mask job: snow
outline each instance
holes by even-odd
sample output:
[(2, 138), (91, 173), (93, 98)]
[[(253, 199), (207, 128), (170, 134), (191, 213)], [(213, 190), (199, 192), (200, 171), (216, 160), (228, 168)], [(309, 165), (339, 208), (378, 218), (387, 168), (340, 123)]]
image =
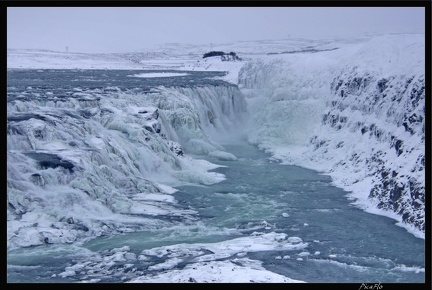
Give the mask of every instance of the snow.
[(182, 159), (182, 166), (185, 170), (173, 172), (173, 175), (179, 180), (188, 184), (189, 183), (195, 184), (208, 185), (220, 182), (225, 180), (225, 176), (222, 174), (214, 172), (209, 172), (207, 171), (224, 166), (214, 164), (202, 159), (195, 159), (186, 156), (186, 158)]
[(161, 72), (159, 73), (142, 73), (138, 74), (130, 75), (130, 77), (147, 78), (153, 78), (164, 77), (168, 77), (185, 76), (189, 74), (185, 73), (175, 73)]
[(184, 65), (181, 69), (196, 71), (225, 71), (227, 75), (220, 77), (216, 77), (213, 79), (220, 79), (234, 84), (238, 84), (238, 78), (239, 72), (245, 62), (243, 61), (223, 61), (218, 57), (210, 57), (205, 59), (194, 62), (190, 62)]
[(218, 160), (227, 161), (233, 161), (237, 160), (237, 157), (230, 153), (222, 151), (217, 150), (209, 153), (208, 155), (217, 158)]
[[(182, 56), (183, 55), (171, 55), (171, 59), (167, 59), (165, 54), (150, 56), (139, 53), (132, 54), (132, 58), (138, 58), (134, 61), (129, 55), (125, 54), (70, 53), (38, 50), (28, 50), (8, 49), (7, 58), (7, 69), (99, 69), (120, 70), (124, 69), (135, 70), (141, 69), (152, 70), (218, 71), (226, 71), (226, 76), (214, 78), (219, 79), (235, 84), (238, 82), (238, 73), (245, 61), (223, 61), (219, 58), (211, 58), (203, 59), (195, 54)], [(130, 77), (147, 78), (172, 77), (179, 77), (188, 75), (188, 73), (180, 72), (154, 72), (150, 73), (142, 73), (130, 75)]]
[(287, 277), (265, 270), (258, 262), (247, 259), (236, 259), (232, 261), (222, 261), (202, 262), (188, 265), (181, 270), (176, 270), (165, 272), (149, 277), (139, 277), (127, 282), (134, 283), (303, 283), (303, 281), (291, 279)]
[(411, 271), (416, 273), (423, 272), (424, 274), (425, 270), (426, 269), (419, 267), (411, 267), (403, 265), (402, 265), (395, 267), (393, 270), (401, 271), (406, 272), (411, 272)]
[(157, 187), (161, 189), (164, 193), (168, 194), (172, 194), (178, 191), (178, 190), (170, 186), (158, 183), (156, 183)]
[[(274, 273), (265, 269), (260, 261), (249, 259), (246, 255), (251, 252), (274, 251), (300, 251), (307, 248), (308, 244), (300, 242), (298, 238), (288, 238), (286, 234), (271, 232), (267, 233), (255, 232), (250, 235), (236, 238), (221, 242), (209, 243), (178, 244), (147, 249), (136, 255), (130, 251), (130, 247), (126, 246), (92, 254), (83, 261), (67, 267), (59, 275), (65, 277), (75, 275), (79, 272), (86, 273), (93, 279), (97, 279), (100, 274), (102, 279), (105, 275), (117, 275), (121, 274), (125, 282), (132, 283), (167, 283), (178, 282), (183, 283), (198, 282), (234, 283), (238, 282), (249, 283), (273, 283), (277, 282), (294, 283), (302, 283), (303, 281), (291, 279), (282, 275)], [(136, 270), (144, 265), (147, 269), (146, 273)], [(178, 269), (178, 265), (187, 262), (183, 269)], [(125, 269), (132, 269), (126, 273)]]
[(41, 50), (18, 50), (8, 49), (7, 58), (7, 67), (15, 69), (141, 69), (144, 67), (138, 63), (133, 62), (114, 54), (93, 54), (65, 52), (60, 52)]
[(247, 237), (242, 237), (217, 243), (201, 244), (180, 244), (155, 248), (149, 250), (145, 250), (141, 253), (147, 255), (159, 256), (168, 254), (168, 257), (175, 257), (179, 255), (183, 255), (184, 251), (190, 252), (199, 251), (205, 249), (209, 250), (212, 254), (202, 255), (197, 256), (196, 260), (203, 261), (211, 260), (215, 258), (229, 257), (241, 252), (252, 252), (274, 250), (282, 251), (287, 250), (297, 250), (306, 248), (308, 244), (291, 237), (287, 238), (287, 234), (271, 232), (267, 233), (255, 232)]

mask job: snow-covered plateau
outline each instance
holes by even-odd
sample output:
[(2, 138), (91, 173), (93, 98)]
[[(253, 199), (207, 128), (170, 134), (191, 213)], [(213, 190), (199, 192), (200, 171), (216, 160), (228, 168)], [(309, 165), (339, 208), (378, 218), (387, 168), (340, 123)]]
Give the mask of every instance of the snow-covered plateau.
[[(98, 237), (110, 237), (118, 234), (199, 224), (197, 210), (180, 205), (173, 195), (183, 185), (208, 186), (226, 180), (225, 175), (211, 170), (224, 166), (211, 163), (206, 158), (235, 163), (239, 159), (222, 146), (230, 138), (242, 139), (270, 153), (274, 162), (312, 169), (331, 177), (333, 185), (345, 190), (347, 199), (354, 205), (369, 213), (388, 216), (416, 237), (424, 239), (425, 231), (425, 47), (425, 35), (407, 34), (344, 39), (307, 40), (293, 39), (282, 41), (243, 42), (213, 46), (213, 50), (234, 51), (243, 59), (236, 61), (223, 61), (218, 57), (201, 58), (209, 47), (171, 44), (151, 52), (107, 54), (92, 54), (8, 49), (7, 152), (7, 251), (49, 245), (80, 245)], [(136, 256), (128, 247), (90, 254), (94, 262), (77, 262), (54, 276), (65, 278), (80, 272), (110, 271), (115, 262), (124, 262), (123, 274), (131, 270), (130, 261), (140, 261), (159, 273), (154, 275), (132, 275), (129, 282), (302, 282), (266, 270), (259, 261), (244, 257), (244, 253), (257, 251), (302, 250), (309, 246), (299, 238), (276, 233), (255, 232), (247, 236), (218, 243), (195, 243), (153, 247)], [(162, 263), (150, 264), (162, 256), (168, 259)], [(90, 274), (86, 282), (100, 282)]]

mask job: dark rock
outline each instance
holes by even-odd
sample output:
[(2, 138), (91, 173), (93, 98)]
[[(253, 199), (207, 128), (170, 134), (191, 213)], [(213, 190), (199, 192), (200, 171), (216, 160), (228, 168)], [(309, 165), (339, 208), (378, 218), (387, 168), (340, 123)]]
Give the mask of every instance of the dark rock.
[(391, 189), (389, 194), (390, 198), (393, 203), (397, 203), (396, 202), (402, 195), (404, 188), (404, 186), (400, 187), (398, 186), (396, 186), (392, 189)]
[(14, 205), (12, 203), (8, 202), (8, 207), (13, 211), (17, 210), (16, 209)]
[(152, 128), (153, 126), (153, 130), (157, 133), (160, 133), (161, 131), (161, 124), (159, 123), (153, 123)]
[(381, 177), (384, 179), (386, 179), (389, 174), (389, 172), (387, 171), (382, 171), (381, 173)]
[(328, 118), (330, 113), (325, 114), (323, 115), (322, 120), (323, 124), (325, 124)]
[(415, 83), (415, 85), (413, 85), (413, 87), (410, 93), (410, 97), (412, 106), (415, 107), (417, 106), (420, 101), (424, 99), (424, 92), (425, 88), (424, 84)]
[(69, 172), (73, 172), (74, 166), (72, 163), (66, 160), (61, 159), (61, 158), (54, 154), (45, 153), (33, 152), (29, 152), (27, 153), (23, 153), (27, 156), (37, 161), (38, 161), (39, 166), (43, 168), (41, 169), (54, 168), (61, 167), (65, 169), (69, 170)]
[(54, 242), (50, 241), (52, 240), (47, 237), (46, 236), (43, 240), (44, 243), (47, 244), (51, 244)]
[(332, 84), (331, 89), (335, 91), (339, 91), (337, 90), (342, 86), (343, 82), (342, 80), (339, 80), (336, 85), (336, 79), (335, 79)]
[(410, 133), (412, 135), (415, 133), (413, 129), (410, 127), (409, 123), (405, 121), (405, 122), (402, 123), (403, 126), (405, 130), (406, 131)]
[(10, 135), (14, 134), (17, 135), (25, 135), (23, 131), (20, 127), (8, 123), (7, 126), (7, 134)]
[(177, 156), (183, 156), (183, 150), (180, 144), (176, 143), (178, 142), (169, 141), (169, 147), (170, 151), (171, 151), (177, 154)]
[(403, 141), (399, 140), (398, 139), (395, 143), (395, 149), (398, 156), (400, 156), (403, 152), (402, 148), (401, 148), (403, 144)]
[(156, 109), (153, 113), (152, 116), (154, 119), (158, 119), (159, 117), (159, 111), (158, 110), (160, 109)]
[(406, 212), (402, 214), (402, 219), (403, 221), (407, 221), (410, 216), (408, 212)]
[(377, 87), (379, 92), (382, 93), (387, 87), (388, 80), (386, 79), (382, 79), (377, 82)]
[(423, 203), (419, 202), (417, 199), (413, 201), (412, 204), (414, 208), (419, 209), (423, 207)]
[(197, 282), (194, 278), (190, 277), (188, 281), (192, 283), (196, 283)]
[(209, 122), (213, 125), (214, 125), (214, 120), (215, 118), (212, 112), (211, 111), (207, 111), (207, 114)]
[(25, 113), (21, 114), (17, 114), (12, 116), (8, 116), (7, 119), (8, 123), (10, 121), (20, 122), (21, 121), (25, 121), (33, 118), (34, 119), (38, 119), (44, 121), (46, 121), (47, 120), (45, 116), (43, 116), (36, 114), (28, 113)]
[(148, 131), (154, 133), (153, 127), (151, 126), (145, 125), (144, 128)]
[(44, 132), (41, 130), (38, 129), (34, 131), (33, 134), (35, 138), (40, 139), (44, 139)]
[(30, 175), (30, 181), (34, 184), (38, 186), (42, 186), (45, 185), (45, 181), (43, 177), (39, 174), (37, 173)]
[(349, 81), (347, 85), (349, 93), (353, 94), (358, 92), (359, 90), (367, 85), (367, 81), (366, 77), (365, 79), (358, 77), (356, 77)]
[(74, 224), (73, 229), (80, 230), (85, 231), (83, 232), (88, 232), (89, 230), (90, 229), (82, 224)]
[(80, 117), (81, 115), (84, 118), (88, 119), (92, 118), (95, 114), (89, 110), (79, 110)]

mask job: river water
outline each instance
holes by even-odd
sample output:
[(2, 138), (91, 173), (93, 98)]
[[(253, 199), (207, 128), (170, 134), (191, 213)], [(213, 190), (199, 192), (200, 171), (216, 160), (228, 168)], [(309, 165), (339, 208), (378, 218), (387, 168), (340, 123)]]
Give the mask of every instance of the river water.
[(249, 258), (262, 260), (267, 269), (294, 279), (310, 282), (363, 282), (367, 281), (392, 282), (424, 282), (424, 240), (415, 237), (404, 229), (394, 225), (394, 221), (388, 218), (367, 213), (349, 204), (344, 191), (331, 185), (331, 178), (314, 171), (295, 166), (282, 165), (269, 162), (267, 154), (250, 145), (238, 144), (224, 147), (241, 159), (234, 162), (210, 161), (229, 166), (216, 170), (227, 176), (227, 180), (207, 188), (185, 188), (176, 195), (178, 199), (199, 209), (209, 225), (219, 227), (236, 227), (240, 229), (266, 221), (272, 228), (267, 230), (285, 233), (289, 236), (298, 236), (309, 244), (307, 251), (310, 255), (301, 255), (303, 260), (297, 260), (298, 256), (288, 253), (291, 259), (277, 259), (284, 254), (270, 251), (251, 253)]
[[(295, 166), (281, 165), (270, 161), (267, 154), (248, 144), (241, 143), (223, 146), (230, 152), (238, 157), (238, 161), (221, 161), (208, 157), (209, 161), (226, 166), (214, 170), (225, 175), (227, 180), (210, 186), (181, 186), (175, 196), (181, 206), (198, 211), (198, 220), (195, 224), (95, 239), (81, 246), (46, 246), (14, 251), (8, 255), (9, 281), (71, 282), (89, 279), (88, 273), (77, 274), (72, 277), (61, 277), (57, 275), (67, 266), (94, 258), (103, 261), (103, 255), (115, 248), (129, 246), (131, 252), (137, 255), (144, 250), (167, 245), (222, 242), (247, 235), (255, 231), (284, 233), (291, 237), (299, 237), (308, 244), (307, 249), (284, 251), (269, 250), (246, 253), (247, 258), (263, 261), (263, 266), (268, 270), (298, 280), (309, 282), (424, 282), (424, 240), (415, 237), (404, 229), (395, 225), (392, 219), (367, 213), (350, 205), (344, 191), (331, 185), (331, 178), (314, 171)], [(125, 273), (119, 262), (119, 273), (104, 276), (102, 272), (96, 276), (104, 282), (119, 282), (134, 275)], [(148, 265), (162, 262), (134, 263), (145, 275)]]

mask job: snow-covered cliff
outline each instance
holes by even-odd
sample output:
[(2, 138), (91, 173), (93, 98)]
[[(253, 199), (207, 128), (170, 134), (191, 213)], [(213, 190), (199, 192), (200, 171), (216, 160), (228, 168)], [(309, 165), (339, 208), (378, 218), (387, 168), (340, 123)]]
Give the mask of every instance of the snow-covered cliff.
[(249, 141), (266, 149), (283, 162), (312, 168), (330, 174), (336, 184), (351, 192), (348, 197), (357, 205), (370, 212), (386, 215), (396, 219), (399, 223), (417, 236), (424, 238), (425, 216), (425, 79), (425, 46), (424, 35), (393, 35), (374, 38), (364, 43), (360, 42), (342, 46), (337, 49), (313, 53), (300, 53), (260, 57), (246, 64), (241, 70), (239, 76), (239, 85), (247, 97), (251, 116), (249, 127)]

